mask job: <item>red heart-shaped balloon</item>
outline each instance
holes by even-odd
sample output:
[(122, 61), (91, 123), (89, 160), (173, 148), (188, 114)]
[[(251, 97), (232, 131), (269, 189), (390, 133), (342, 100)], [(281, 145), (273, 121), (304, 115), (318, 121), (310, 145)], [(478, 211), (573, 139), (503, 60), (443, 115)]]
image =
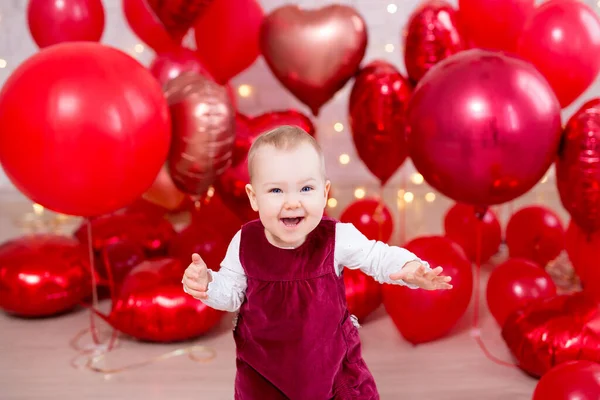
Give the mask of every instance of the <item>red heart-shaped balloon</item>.
[(356, 77), (349, 101), (349, 118), (354, 145), (359, 156), (368, 168), (380, 181), (383, 186), (405, 161), (408, 155), (405, 133), (406, 127), (406, 111), (412, 92), (411, 86), (407, 79), (400, 74), (394, 66), (384, 61), (377, 60), (364, 67)]
[(85, 248), (75, 239), (63, 236), (51, 235), (36, 235), (17, 238), (4, 243), (0, 247), (0, 307), (6, 311), (21, 316), (34, 317), (47, 316), (67, 311), (74, 307), (92, 292), (89, 257)]
[(193, 298), (184, 292), (181, 281), (185, 268), (178, 260), (166, 258), (145, 261), (135, 267), (125, 279), (118, 297), (109, 316), (100, 315), (114, 328), (137, 339), (155, 342), (169, 342), (193, 339), (207, 332), (218, 324), (225, 312), (210, 308), (200, 301)]
[(537, 377), (542, 376), (553, 367), (567, 361), (578, 360), (586, 360), (600, 363), (600, 306), (583, 292), (579, 292), (571, 295), (561, 295), (547, 299), (535, 301), (525, 308), (510, 315), (507, 319), (502, 330), (502, 336), (513, 355), (517, 358), (519, 367), (528, 373)]
[(371, 277), (358, 270), (345, 269), (343, 273), (345, 288), (345, 295), (347, 302), (349, 312), (354, 315), (360, 320), (364, 319), (379, 307), (382, 303), (382, 296), (381, 285)]
[(220, 195), (223, 202), (244, 222), (258, 218), (258, 214), (252, 210), (244, 187), (249, 183), (249, 176), (247, 166), (247, 155), (253, 141), (262, 133), (283, 125), (294, 125), (301, 128), (314, 137), (317, 133), (311, 119), (296, 110), (280, 110), (263, 114), (252, 118), (239, 113), (236, 117), (236, 135), (232, 166), (223, 173), (215, 183), (215, 190)]
[(444, 270), (444, 275), (451, 276), (453, 288), (449, 290), (428, 291), (420, 289), (413, 289), (396, 285), (383, 285), (384, 304), (392, 320), (403, 337), (413, 344), (417, 344), (431, 341), (444, 337), (464, 314), (469, 304), (473, 289), (473, 276), (470, 262), (460, 246), (446, 237), (436, 236), (415, 238), (404, 247), (422, 259), (429, 262), (432, 267), (442, 266)]
[(320, 107), (331, 99), (336, 92), (340, 90), (357, 71), (365, 53), (367, 42), (367, 31), (365, 22), (355, 9), (344, 5), (332, 5), (314, 10), (304, 10), (295, 5), (286, 5), (273, 10), (265, 19), (261, 29), (260, 42), (262, 54), (274, 75), (294, 96), (309, 107), (314, 115), (318, 115)]

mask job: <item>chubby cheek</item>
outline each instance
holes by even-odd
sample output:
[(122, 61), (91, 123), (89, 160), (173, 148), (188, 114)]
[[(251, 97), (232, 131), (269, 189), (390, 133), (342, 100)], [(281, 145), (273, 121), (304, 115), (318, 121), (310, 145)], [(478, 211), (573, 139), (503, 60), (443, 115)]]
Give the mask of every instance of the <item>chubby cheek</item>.
[(278, 218), (282, 207), (282, 201), (274, 196), (264, 196), (266, 197), (261, 197), (257, 199), (260, 214), (265, 217), (271, 217)]

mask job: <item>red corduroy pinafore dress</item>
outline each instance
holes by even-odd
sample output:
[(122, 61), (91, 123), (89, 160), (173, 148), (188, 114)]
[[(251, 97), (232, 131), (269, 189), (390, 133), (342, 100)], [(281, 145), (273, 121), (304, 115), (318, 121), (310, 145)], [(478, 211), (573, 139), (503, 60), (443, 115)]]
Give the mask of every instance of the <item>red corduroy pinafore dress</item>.
[(337, 276), (334, 266), (335, 231), (336, 220), (324, 218), (308, 236), (303, 244), (295, 249), (281, 249), (268, 242), (262, 223), (258, 220), (247, 223), (242, 228), (240, 248), (240, 260), (247, 277), (246, 298), (239, 311), (234, 334), (237, 349), (235, 389), (235, 400), (272, 400), (276, 399), (305, 400), (364, 400), (379, 399), (374, 380), (362, 357), (359, 336), (347, 309), (343, 279)]

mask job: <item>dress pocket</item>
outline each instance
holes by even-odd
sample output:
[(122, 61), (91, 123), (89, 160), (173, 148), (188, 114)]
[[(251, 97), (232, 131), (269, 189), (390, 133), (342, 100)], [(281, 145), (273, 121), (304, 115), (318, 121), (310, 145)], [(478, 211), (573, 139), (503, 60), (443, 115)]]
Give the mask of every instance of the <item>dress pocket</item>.
[(344, 320), (342, 324), (342, 332), (346, 345), (346, 358), (349, 363), (356, 363), (362, 360), (360, 337), (357, 328), (354, 323), (351, 315), (348, 315)]

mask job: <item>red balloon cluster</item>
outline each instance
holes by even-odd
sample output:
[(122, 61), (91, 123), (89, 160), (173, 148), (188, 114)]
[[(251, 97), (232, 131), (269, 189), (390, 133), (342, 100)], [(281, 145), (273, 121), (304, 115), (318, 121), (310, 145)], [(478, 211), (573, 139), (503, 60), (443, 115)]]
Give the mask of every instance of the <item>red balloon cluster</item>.
[(351, 128), (353, 141), (358, 155), (371, 172), (377, 177), (383, 186), (404, 162), (408, 155), (405, 138), (406, 120), (406, 110), (412, 93), (412, 89), (408, 81), (398, 72), (394, 66), (384, 61), (377, 60), (361, 69), (355, 79), (349, 102), (349, 120)]
[(383, 301), (386, 309), (392, 320), (402, 336), (412, 344), (423, 343), (439, 339), (448, 334), (467, 310), (473, 291), (473, 276), (470, 262), (459, 245), (445, 237), (437, 236), (415, 238), (404, 247), (422, 259), (427, 261), (433, 266), (443, 266), (444, 274), (452, 277), (453, 288), (449, 290), (427, 291), (420, 289), (413, 289), (396, 285), (383, 284)]
[(559, 364), (576, 360), (585, 360), (600, 363), (600, 335), (597, 328), (600, 317), (600, 310), (597, 303), (581, 292), (571, 295), (562, 295), (534, 302), (525, 308), (510, 315), (502, 328), (502, 336), (511, 352), (517, 358), (519, 367), (531, 375), (540, 377)]
[(497, 253), (502, 240), (502, 229), (499, 221), (496, 215), (493, 211), (488, 209), (482, 217), (478, 217), (474, 206), (457, 203), (448, 210), (444, 219), (444, 224), (445, 236), (454, 241), (461, 246), (470, 260), (476, 262), (484, 263)]
[(71, 310), (87, 297), (91, 292), (91, 282), (89, 256), (77, 240), (63, 236), (51, 235), (36, 235), (23, 237), (5, 242), (0, 247), (0, 308), (9, 313), (25, 317), (40, 317), (53, 315)]

